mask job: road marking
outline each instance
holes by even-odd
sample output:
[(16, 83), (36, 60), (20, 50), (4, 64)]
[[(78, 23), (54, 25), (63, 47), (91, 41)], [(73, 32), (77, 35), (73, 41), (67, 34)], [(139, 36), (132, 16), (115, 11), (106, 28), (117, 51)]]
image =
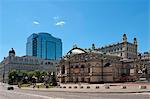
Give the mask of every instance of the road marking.
[(65, 99), (63, 98), (57, 98), (46, 96), (34, 94), (25, 93), (19, 92), (6, 91), (0, 90), (0, 91), (14, 94), (25, 95), (31, 96), (38, 97), (46, 99)]
[(150, 93), (132, 93), (135, 94), (140, 94), (143, 95), (141, 94), (146, 95), (150, 95)]

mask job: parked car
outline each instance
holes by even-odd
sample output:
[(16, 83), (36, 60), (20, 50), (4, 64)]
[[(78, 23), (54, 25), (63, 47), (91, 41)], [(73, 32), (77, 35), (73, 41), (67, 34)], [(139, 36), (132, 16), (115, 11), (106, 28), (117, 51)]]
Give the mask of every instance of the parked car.
[(8, 85), (7, 90), (14, 90), (14, 87), (13, 86), (9, 86)]

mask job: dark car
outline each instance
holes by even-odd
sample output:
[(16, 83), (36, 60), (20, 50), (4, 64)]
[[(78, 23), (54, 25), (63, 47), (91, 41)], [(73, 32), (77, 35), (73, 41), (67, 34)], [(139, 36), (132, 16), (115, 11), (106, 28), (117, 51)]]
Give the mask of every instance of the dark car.
[(6, 90), (14, 90), (14, 87), (10, 86), (6, 88), (8, 89)]

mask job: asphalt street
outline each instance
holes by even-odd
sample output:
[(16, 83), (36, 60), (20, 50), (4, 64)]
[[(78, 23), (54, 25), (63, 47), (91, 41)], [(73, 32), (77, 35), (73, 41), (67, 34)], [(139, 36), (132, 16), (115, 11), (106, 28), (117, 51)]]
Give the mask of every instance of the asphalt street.
[(0, 86), (0, 99), (150, 99), (150, 93), (125, 93), (127, 94), (115, 93), (111, 94), (107, 93), (77, 93), (61, 92), (57, 92), (41, 91), (29, 90), (25, 90), (17, 88), (16, 88), (13, 90), (7, 90), (7, 86)]

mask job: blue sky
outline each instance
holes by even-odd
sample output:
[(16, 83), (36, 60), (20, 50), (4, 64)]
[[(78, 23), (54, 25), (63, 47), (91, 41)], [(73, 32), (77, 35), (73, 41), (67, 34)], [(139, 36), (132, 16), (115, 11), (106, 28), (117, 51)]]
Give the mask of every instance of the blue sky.
[(150, 13), (150, 4), (149, 0), (0, 0), (0, 60), (1, 60), (8, 55), (8, 51), (13, 47), (16, 51), (17, 56), (22, 56), (26, 54), (26, 38), (33, 33), (43, 32), (47, 32), (53, 35), (53, 36), (61, 38), (63, 42), (63, 55), (72, 48), (73, 44), (77, 44), (77, 46), (83, 48), (87, 48), (91, 47), (92, 43), (95, 43), (96, 47), (100, 47), (114, 42), (118, 42), (122, 41), (122, 33), (127, 33), (128, 41), (133, 42), (133, 38), (137, 36), (138, 44), (138, 51), (141, 52), (145, 51), (150, 50), (150, 19), (149, 21)]

